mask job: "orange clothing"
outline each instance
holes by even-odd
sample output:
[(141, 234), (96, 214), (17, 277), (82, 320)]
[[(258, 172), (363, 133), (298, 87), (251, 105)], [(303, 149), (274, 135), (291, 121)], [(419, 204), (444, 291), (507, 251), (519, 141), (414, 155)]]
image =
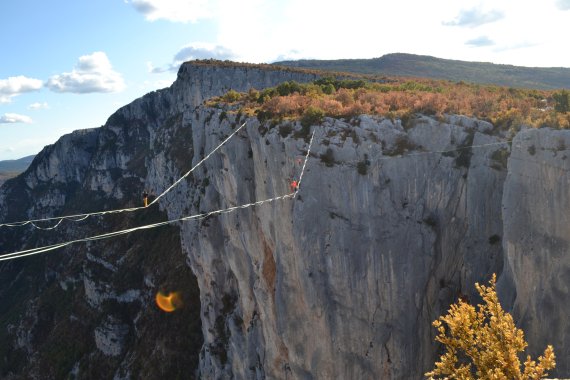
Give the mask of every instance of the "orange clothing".
[(298, 187), (298, 182), (295, 180), (293, 180), (290, 185), (291, 187), (291, 191), (296, 191)]

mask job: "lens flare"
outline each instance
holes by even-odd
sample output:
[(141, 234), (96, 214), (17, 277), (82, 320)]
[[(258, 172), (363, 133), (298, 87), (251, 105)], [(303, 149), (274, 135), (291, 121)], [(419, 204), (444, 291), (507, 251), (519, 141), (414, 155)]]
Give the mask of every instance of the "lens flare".
[(159, 291), (156, 295), (155, 300), (157, 305), (162, 311), (170, 313), (176, 310), (181, 307), (182, 303), (179, 294), (176, 292), (171, 292), (167, 294), (167, 295)]

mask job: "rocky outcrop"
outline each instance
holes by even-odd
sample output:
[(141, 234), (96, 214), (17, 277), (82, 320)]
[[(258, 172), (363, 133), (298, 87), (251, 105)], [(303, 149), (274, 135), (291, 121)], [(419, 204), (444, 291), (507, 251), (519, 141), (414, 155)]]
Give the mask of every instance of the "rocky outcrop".
[[(121, 379), (171, 377), (196, 378), (198, 355), (203, 343), (197, 282), (182, 253), (178, 228), (173, 226), (96, 244), (75, 245), (50, 255), (0, 263), (0, 379), (34, 379), (73, 378), (91, 379), (112, 378)], [(223, 67), (216, 64), (190, 63), (182, 67), (179, 79), (173, 87), (151, 93), (118, 110), (102, 128), (77, 131), (61, 138), (56, 144), (46, 147), (36, 158), (28, 170), (20, 176), (7, 182), (0, 190), (0, 221), (10, 221), (140, 205), (142, 189), (162, 190), (186, 170), (194, 155), (191, 128), (181, 122), (183, 113), (190, 114), (204, 97), (223, 94), (229, 87), (244, 92), (252, 86), (274, 86), (284, 80), (307, 81), (316, 76), (303, 73), (285, 72), (274, 68), (261, 70), (245, 65)], [(88, 219), (80, 223), (65, 222), (56, 230), (47, 232), (26, 228), (0, 230), (0, 251), (4, 253), (154, 222), (166, 219), (167, 214), (155, 206), (141, 213)], [(165, 315), (153, 304), (157, 291), (178, 291), (184, 306), (171, 315)], [(169, 166), (167, 171), (158, 171), (152, 162)], [(231, 85), (226, 78), (242, 78)], [(194, 99), (191, 93), (200, 94), (200, 99)], [(196, 156), (203, 150), (196, 146)], [(163, 210), (170, 200), (166, 196)]]
[[(512, 145), (488, 123), (460, 116), (438, 119), (420, 115), (405, 122), (364, 115), (350, 120), (327, 119), (314, 128), (315, 139), (297, 199), (285, 199), (107, 241), (74, 246), (48, 255), (0, 264), (0, 299), (8, 312), (0, 312), (0, 376), (7, 378), (138, 378), (181, 375), (209, 379), (308, 379), (357, 378), (416, 379), (432, 367), (437, 352), (431, 322), (460, 296), (477, 302), (473, 283), (486, 282), (492, 273), (499, 273), (501, 297), (527, 332), (531, 347), (539, 349), (552, 342), (559, 357), (568, 356), (568, 304), (566, 237), (563, 221), (568, 210), (564, 187), (568, 132), (545, 130), (520, 132)], [(310, 81), (315, 75), (245, 65), (184, 64), (173, 87), (146, 95), (116, 112), (102, 128), (78, 132), (43, 150), (26, 173), (0, 187), (0, 220), (134, 206), (145, 188), (159, 194), (243, 123), (245, 128), (154, 206), (140, 213), (88, 220), (83, 224), (67, 224), (55, 235), (31, 230), (0, 232), (0, 246), (7, 251), (231, 207), (287, 194), (308, 148), (308, 134), (297, 122), (262, 123), (227, 106), (207, 107), (201, 101), (231, 89), (241, 91), (275, 85), (285, 80)], [(152, 303), (158, 290), (181, 292), (185, 306), (173, 314), (162, 314)], [(559, 360), (558, 374), (570, 372), (567, 362)]]
[(317, 79), (319, 75), (306, 71), (293, 70), (267, 65), (253, 65), (229, 63), (215, 64), (199, 61), (193, 64), (182, 65), (179, 71), (177, 80), (172, 87), (179, 110), (183, 110), (180, 106), (189, 106), (193, 108), (199, 105), (204, 101), (214, 96), (219, 96), (230, 90), (245, 92), (252, 88), (259, 89), (275, 86), (280, 83), (288, 81), (307, 82)]

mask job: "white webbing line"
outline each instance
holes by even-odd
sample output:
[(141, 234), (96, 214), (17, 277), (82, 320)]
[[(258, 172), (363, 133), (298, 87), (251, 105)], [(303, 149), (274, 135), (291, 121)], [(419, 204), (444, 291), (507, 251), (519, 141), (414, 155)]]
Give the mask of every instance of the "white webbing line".
[(86, 242), (101, 240), (130, 233), (135, 231), (155, 228), (179, 222), (206, 218), (213, 215), (229, 213), (241, 209), (257, 206), (268, 203), (289, 198), (294, 199), (299, 191), (301, 180), (303, 176), (309, 156), (314, 135), (314, 130), (302, 168), (298, 185), (296, 191), (279, 196), (263, 200), (217, 210), (188, 216), (147, 225), (140, 226), (118, 231), (98, 235), (51, 245), (24, 250), (11, 253), (0, 254), (0, 261), (4, 261), (37, 254), (43, 253), (65, 247), (75, 243)]
[[(0, 227), (17, 227), (24, 226), (29, 224), (38, 229), (43, 230), (51, 230), (57, 228), (63, 220), (67, 220), (76, 222), (84, 220), (90, 216), (112, 214), (137, 211), (146, 208), (143, 205), (138, 207), (110, 210), (88, 213), (56, 217), (43, 218), (23, 221), (0, 224)], [(189, 175), (199, 166), (236, 134), (247, 124), (245, 122), (234, 131), (215, 148), (180, 178), (153, 200), (147, 207), (157, 202), (162, 197)], [(58, 221), (53, 227), (41, 227), (35, 224), (36, 222), (49, 221), (58, 220)]]
[(243, 128), (246, 124), (245, 121), (242, 125), (233, 132), (220, 144), (208, 154), (193, 167), (175, 182), (169, 187), (154, 199), (148, 206), (149, 206), (155, 203), (190, 174), (199, 166), (204, 162), (222, 146)]
[(228, 213), (239, 209), (243, 209), (275, 201), (294, 197), (295, 193), (290, 193), (280, 196), (246, 204), (199, 214), (187, 216), (182, 218), (135, 227), (127, 229), (79, 239), (51, 245), (0, 255), (0, 261), (4, 261), (37, 254), (43, 253), (81, 242), (87, 242), (106, 239), (126, 234), (140, 230), (150, 229), (163, 226), (170, 224), (197, 219), (202, 219), (214, 215)]
[[(111, 214), (135, 211), (146, 208), (143, 206), (139, 207), (120, 209), (73, 215), (58, 217), (54, 217), (30, 220), (0, 224), (0, 227), (18, 227), (30, 224), (34, 227), (41, 230), (51, 230), (57, 228), (63, 220), (68, 220), (76, 222), (84, 220), (90, 216)], [(424, 152), (417, 152), (404, 155), (392, 156), (381, 156), (368, 160), (372, 162), (399, 158), (403, 158), (431, 154), (440, 154), (449, 153), (466, 149), (472, 149), (512, 143), (513, 139), (506, 141), (468, 146), (447, 150), (432, 151)], [(148, 206), (155, 203), (190, 174), (207, 159), (245, 126), (245, 122), (232, 133), (220, 144), (180, 178), (153, 200)], [(57, 224), (51, 227), (41, 227), (35, 224), (35, 222), (46, 221), (52, 220), (58, 220)], [(351, 161), (344, 161), (343, 163), (348, 164), (362, 160), (353, 160)], [(519, 133), (525, 133), (528, 130), (524, 130)], [(311, 139), (311, 143), (314, 136), (314, 131)]]
[(295, 192), (293, 193), (293, 197), (297, 197), (296, 196), (299, 190), (303, 176), (310, 152), (312, 145), (315, 133), (315, 130), (313, 130), (309, 144), (309, 147), (307, 151), (303, 165), (301, 171)]
[(37, 229), (42, 230), (52, 230), (58, 227), (63, 221), (65, 219), (76, 222), (86, 220), (90, 215), (86, 215), (82, 217), (75, 219), (68, 219), (71, 217), (60, 218), (60, 219), (54, 226), (50, 227), (41, 227), (37, 225), (32, 221), (28, 221), (30, 222), (28, 223)]

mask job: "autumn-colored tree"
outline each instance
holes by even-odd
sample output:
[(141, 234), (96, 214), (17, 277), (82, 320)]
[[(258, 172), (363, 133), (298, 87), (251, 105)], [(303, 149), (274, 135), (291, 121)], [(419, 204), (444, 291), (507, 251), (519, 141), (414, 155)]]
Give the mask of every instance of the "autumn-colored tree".
[(464, 380), (479, 379), (512, 379), (521, 380), (539, 379), (548, 375), (546, 371), (555, 368), (555, 358), (553, 347), (549, 345), (536, 362), (528, 356), (522, 367), (518, 355), (527, 347), (522, 330), (516, 328), (511, 315), (503, 310), (499, 302), (496, 292), (496, 275), (492, 276), (489, 286), (475, 285), (484, 302), (477, 310), (471, 305), (461, 300), (452, 305), (447, 315), (441, 317), (432, 323), (438, 332), (435, 340), (445, 345), (445, 352), (435, 364), (435, 368), (424, 375), (432, 379), (460, 379)]
[(302, 119), (309, 108), (317, 108), (323, 111), (325, 116), (336, 118), (351, 118), (365, 113), (382, 116), (393, 119), (412, 114), (434, 115), (438, 118), (447, 114), (458, 114), (483, 119), (491, 122), (497, 129), (517, 131), (522, 125), (537, 127), (570, 128), (570, 94), (567, 90), (553, 91), (508, 88), (494, 85), (484, 85), (424, 79), (385, 79), (384, 83), (370, 82), (362, 80), (341, 80), (332, 78), (320, 78), (312, 83), (284, 82), (276, 87), (264, 89), (260, 91), (252, 90), (247, 94), (242, 95), (232, 90), (218, 99), (210, 99), (211, 105), (217, 106), (217, 102), (234, 103), (238, 101), (242, 102), (241, 111), (251, 115), (256, 114), (261, 122), (273, 118), (277, 120), (290, 119)]

